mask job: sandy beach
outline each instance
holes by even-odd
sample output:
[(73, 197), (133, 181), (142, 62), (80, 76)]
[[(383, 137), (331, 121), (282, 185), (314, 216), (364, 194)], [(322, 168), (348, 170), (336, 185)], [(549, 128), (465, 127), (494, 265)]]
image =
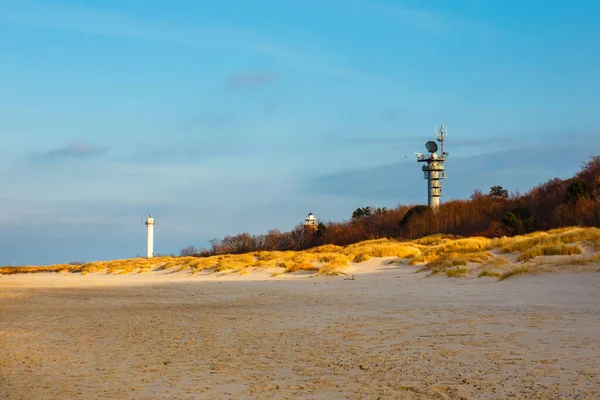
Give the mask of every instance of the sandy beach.
[(0, 276), (0, 399), (452, 399), (599, 399), (600, 391), (600, 272), (567, 272), (518, 276), (503, 281), (487, 278), (451, 278), (417, 273), (415, 267), (387, 265), (376, 258), (351, 271), (349, 276), (314, 276), (305, 272), (270, 277), (269, 271), (238, 275), (200, 274), (166, 271), (148, 274), (112, 275), (97, 273), (87, 275), (54, 273)]

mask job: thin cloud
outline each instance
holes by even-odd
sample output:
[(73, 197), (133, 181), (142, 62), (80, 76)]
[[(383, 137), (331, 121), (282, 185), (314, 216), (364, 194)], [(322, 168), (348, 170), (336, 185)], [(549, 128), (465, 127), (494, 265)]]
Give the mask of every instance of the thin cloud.
[(74, 142), (64, 147), (52, 149), (47, 151), (41, 154), (46, 158), (52, 159), (63, 158), (87, 158), (106, 153), (109, 149), (105, 147), (97, 147), (84, 142)]
[(279, 73), (267, 73), (245, 72), (234, 74), (228, 78), (229, 86), (235, 88), (260, 86), (277, 81), (279, 78)]
[(418, 30), (435, 34), (443, 34), (453, 32), (459, 30), (465, 30), (472, 33), (489, 37), (494, 36), (494, 29), (484, 21), (476, 20), (459, 15), (423, 9), (424, 8), (414, 8), (398, 5), (368, 0), (355, 0), (349, 3), (361, 16), (375, 18), (379, 20), (411, 27)]
[(165, 43), (196, 48), (228, 49), (232, 51), (251, 53), (266, 56), (285, 63), (294, 68), (320, 74), (328, 75), (354, 82), (369, 85), (378, 85), (385, 84), (385, 80), (373, 75), (339, 65), (321, 54), (306, 53), (277, 42), (259, 32), (234, 26), (175, 26), (154, 21), (133, 18), (117, 13), (96, 9), (80, 7), (51, 5), (23, 0), (16, 1), (0, 0), (0, 21), (39, 28), (78, 32), (97, 35), (143, 40), (158, 43)]

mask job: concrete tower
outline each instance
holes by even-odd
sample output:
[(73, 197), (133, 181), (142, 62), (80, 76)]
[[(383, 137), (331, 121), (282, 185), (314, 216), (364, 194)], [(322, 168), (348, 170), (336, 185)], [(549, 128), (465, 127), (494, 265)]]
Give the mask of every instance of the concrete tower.
[(441, 125), (436, 135), (436, 139), (441, 143), (441, 155), (437, 155), (438, 147), (436, 141), (428, 141), (425, 146), (429, 154), (425, 155), (420, 153), (415, 153), (418, 162), (424, 162), (428, 164), (422, 167), (424, 174), (424, 179), (428, 179), (428, 206), (435, 210), (439, 207), (440, 200), (439, 197), (443, 196), (443, 184), (441, 180), (446, 179), (444, 164), (448, 155), (444, 150), (444, 142), (447, 136), (447, 132), (445, 127)]
[(145, 221), (145, 224), (147, 228), (147, 247), (146, 254), (147, 258), (152, 258), (153, 256), (153, 231), (155, 223), (151, 213)]

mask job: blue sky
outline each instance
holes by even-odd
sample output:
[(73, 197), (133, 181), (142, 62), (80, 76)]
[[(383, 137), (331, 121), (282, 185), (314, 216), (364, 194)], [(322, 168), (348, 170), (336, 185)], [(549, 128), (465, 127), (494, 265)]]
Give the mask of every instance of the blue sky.
[(499, 185), (522, 192), (552, 177), (570, 177), (590, 155), (600, 154), (600, 41), (600, 3), (593, 1), (448, 0), (444, 1), (340, 0), (171, 1), (161, 0), (0, 0), (0, 182), (0, 264), (34, 264), (129, 257), (144, 253), (145, 232), (140, 220), (149, 212), (159, 217), (154, 251), (173, 254), (186, 245), (207, 245), (209, 239), (245, 231), (258, 234), (272, 228), (289, 230), (311, 211), (322, 220), (346, 220), (355, 208), (368, 205), (389, 207), (426, 202), (426, 184), (412, 152), (419, 152), (441, 122), (449, 127), (446, 200), (466, 197), (475, 189)]

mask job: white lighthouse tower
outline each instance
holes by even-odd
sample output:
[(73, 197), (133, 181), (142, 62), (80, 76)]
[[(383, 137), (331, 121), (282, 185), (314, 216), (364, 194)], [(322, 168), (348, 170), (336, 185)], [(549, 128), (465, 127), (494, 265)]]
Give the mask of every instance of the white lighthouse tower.
[(310, 212), (306, 218), (305, 217), (305, 221), (303, 224), (305, 230), (309, 231), (314, 232), (318, 230), (318, 221), (315, 216), (311, 213)]
[(147, 219), (146, 219), (144, 224), (146, 225), (147, 229), (147, 244), (146, 257), (148, 258), (152, 258), (153, 256), (153, 231), (155, 223), (154, 219), (150, 213)]
[(437, 155), (438, 146), (436, 142), (432, 141), (428, 141), (425, 146), (429, 154), (425, 155), (415, 152), (418, 162), (426, 162), (428, 165), (423, 165), (422, 169), (424, 173), (424, 179), (428, 179), (428, 206), (435, 210), (439, 207), (440, 200), (439, 197), (443, 196), (443, 184), (441, 180), (446, 179), (444, 164), (448, 155), (444, 150), (444, 142), (447, 136), (447, 131), (445, 127), (441, 125), (436, 135), (436, 139), (441, 143), (441, 155)]

